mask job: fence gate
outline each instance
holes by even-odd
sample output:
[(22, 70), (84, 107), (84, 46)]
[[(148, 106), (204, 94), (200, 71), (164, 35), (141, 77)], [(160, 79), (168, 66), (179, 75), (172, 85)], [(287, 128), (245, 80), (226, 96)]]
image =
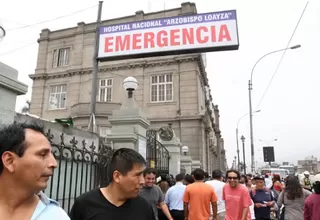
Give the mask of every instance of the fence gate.
[(54, 171), (53, 176), (49, 182), (47, 187), (44, 192), (51, 198), (59, 202), (62, 207), (68, 214), (74, 202), (75, 198), (86, 192), (96, 188), (105, 186), (107, 183), (107, 165), (112, 156), (113, 150), (109, 147), (105, 146), (102, 141), (99, 141), (99, 146), (95, 146), (93, 142), (90, 146), (86, 143), (85, 139), (79, 144), (75, 137), (73, 137), (69, 144), (65, 144), (64, 133), (61, 133), (59, 143), (54, 143), (53, 141), (54, 137), (49, 129), (46, 135), (52, 147), (52, 152), (58, 163), (58, 167)]
[(157, 140), (158, 136), (158, 130), (147, 130), (146, 136), (147, 138), (147, 147), (146, 151), (147, 157), (147, 166), (153, 168), (157, 169), (158, 173), (158, 175), (165, 175), (169, 174), (169, 151)]

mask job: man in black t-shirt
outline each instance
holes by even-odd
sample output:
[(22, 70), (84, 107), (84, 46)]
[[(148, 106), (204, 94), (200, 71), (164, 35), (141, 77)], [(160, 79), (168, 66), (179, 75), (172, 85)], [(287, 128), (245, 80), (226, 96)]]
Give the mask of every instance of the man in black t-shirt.
[(131, 149), (123, 148), (114, 152), (108, 168), (108, 177), (111, 181), (107, 187), (94, 190), (86, 193), (77, 198), (70, 213), (71, 220), (126, 220), (130, 219), (145, 220), (154, 220), (154, 214), (151, 206), (146, 200), (138, 195), (140, 189), (144, 182), (143, 174), (146, 164), (145, 159), (137, 152)]

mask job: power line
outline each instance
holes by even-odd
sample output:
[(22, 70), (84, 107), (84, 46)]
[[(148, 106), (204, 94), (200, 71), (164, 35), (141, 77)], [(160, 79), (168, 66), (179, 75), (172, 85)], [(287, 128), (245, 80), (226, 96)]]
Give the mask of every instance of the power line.
[[(257, 109), (258, 109), (266, 95), (268, 90), (269, 90), (271, 83), (272, 83), (275, 76), (278, 71), (279, 68), (283, 60), (287, 50), (284, 50), (275, 70), (270, 81), (269, 82), (256, 108)], [(289, 48), (292, 40), (303, 16), (309, 3), (309, 1), (308, 1), (305, 6), (301, 15), (298, 21), (290, 38), (287, 44), (286, 48)]]
[(33, 42), (18, 48), (14, 49), (13, 50), (2, 53), (0, 53), (0, 56), (6, 55), (17, 51), (32, 45), (38, 43), (36, 42), (33, 41)]
[(42, 21), (32, 24), (22, 26), (15, 28), (8, 29), (7, 31), (11, 31), (15, 30), (22, 29), (37, 25), (49, 22), (60, 19), (71, 16), (75, 14), (77, 14), (90, 9), (97, 7), (97, 5), (94, 5), (94, 6), (83, 9), (66, 15), (61, 16), (51, 19)]
[(7, 23), (11, 23), (18, 26), (23, 26), (27, 25), (27, 24), (19, 22), (13, 20), (9, 20), (5, 18), (0, 18), (0, 20), (6, 22)]
[[(75, 14), (80, 13), (87, 10), (97, 7), (97, 5), (94, 6), (90, 7), (71, 13), (66, 15), (65, 15), (57, 17), (53, 19), (47, 20), (32, 24), (20, 26), (20, 27), (9, 29), (6, 31), (11, 31), (21, 29), (30, 27), (41, 24), (56, 20), (71, 16)], [(2, 53), (0, 53), (0, 56), (6, 55), (17, 51), (32, 45), (38, 43), (34, 41), (33, 42), (25, 45), (18, 48), (13, 49), (13, 50)]]

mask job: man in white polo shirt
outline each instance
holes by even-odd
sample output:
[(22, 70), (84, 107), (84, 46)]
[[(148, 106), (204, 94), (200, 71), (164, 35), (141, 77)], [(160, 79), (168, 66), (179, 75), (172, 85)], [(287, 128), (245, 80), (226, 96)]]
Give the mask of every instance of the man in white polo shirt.
[(179, 174), (175, 176), (176, 182), (176, 184), (170, 188), (169, 189), (166, 194), (165, 197), (165, 202), (168, 206), (172, 216), (174, 220), (183, 220), (185, 219), (184, 214), (184, 210), (183, 197), (186, 187), (182, 182), (184, 180), (184, 176), (183, 174)]
[[(206, 181), (206, 183), (213, 187), (214, 191), (215, 191), (218, 198), (217, 206), (217, 210), (218, 216), (217, 220), (225, 220), (225, 203), (223, 199), (222, 198), (222, 194), (223, 188), (225, 185), (225, 183), (221, 180), (223, 180), (222, 171), (218, 170), (214, 170), (212, 173), (212, 178), (213, 180)], [(211, 216), (212, 214), (212, 208), (211, 210)]]

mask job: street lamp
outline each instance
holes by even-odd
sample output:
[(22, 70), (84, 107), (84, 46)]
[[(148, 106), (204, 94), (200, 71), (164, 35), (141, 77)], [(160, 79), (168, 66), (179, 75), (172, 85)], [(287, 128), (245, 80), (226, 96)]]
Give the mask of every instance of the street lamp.
[(0, 41), (5, 37), (6, 33), (5, 29), (0, 25)]
[(186, 155), (187, 157), (188, 150), (189, 152), (189, 147), (187, 146), (183, 146), (181, 150), (185, 157)]
[[(236, 139), (237, 149), (238, 165), (238, 169), (240, 172), (240, 166), (239, 168), (240, 164), (240, 155), (239, 148), (239, 144), (238, 140), (239, 140), (238, 134), (238, 130), (239, 124), (242, 119), (248, 115), (250, 114), (248, 113), (246, 113), (246, 114), (239, 118), (236, 129)], [(253, 114), (261, 112), (261, 110), (257, 110), (253, 112)]]
[(133, 96), (133, 91), (137, 89), (138, 85), (138, 84), (137, 80), (133, 77), (132, 78), (131, 76), (124, 79), (123, 84), (124, 90), (125, 88), (128, 92), (128, 98), (132, 98)]
[(243, 161), (244, 173), (246, 176), (246, 169), (245, 154), (245, 138), (242, 134), (241, 138), (243, 150)]
[(264, 55), (259, 59), (257, 60), (252, 69), (250, 79), (248, 84), (249, 96), (249, 109), (250, 127), (250, 136), (251, 154), (251, 164), (252, 172), (256, 171), (255, 170), (255, 165), (254, 150), (253, 131), (253, 123), (252, 118), (253, 114), (252, 109), (252, 101), (251, 99), (253, 86), (252, 88), (252, 82), (254, 70), (256, 66), (261, 60), (267, 56), (278, 52), (285, 51), (289, 49), (297, 49), (301, 47), (301, 45), (296, 45), (294, 46), (278, 50), (273, 51), (268, 53)]

